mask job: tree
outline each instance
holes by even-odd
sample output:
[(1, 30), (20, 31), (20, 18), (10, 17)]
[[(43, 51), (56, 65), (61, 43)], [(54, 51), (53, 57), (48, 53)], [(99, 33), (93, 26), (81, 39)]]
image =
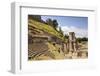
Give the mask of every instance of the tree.
[(83, 36), (82, 41), (88, 41), (88, 38), (84, 37)]
[(31, 19), (41, 22), (41, 16), (39, 15), (28, 15), (28, 18)]
[(59, 28), (59, 32), (63, 37), (63, 32), (60, 26)]
[(46, 21), (47, 24), (53, 26), (53, 22), (49, 17)]
[(64, 37), (67, 39), (69, 38), (69, 37), (66, 33)]
[(84, 41), (88, 41), (88, 38), (84, 37), (82, 38), (77, 38), (77, 41), (80, 43)]
[(58, 24), (57, 20), (55, 20), (54, 18), (53, 22), (53, 26), (56, 30), (58, 26)]
[(46, 23), (51, 26), (55, 29), (57, 29), (58, 25), (57, 19), (56, 21), (55, 19), (53, 20), (49, 18), (46, 20)]
[(66, 43), (66, 41), (69, 37), (66, 33), (64, 36), (64, 40)]

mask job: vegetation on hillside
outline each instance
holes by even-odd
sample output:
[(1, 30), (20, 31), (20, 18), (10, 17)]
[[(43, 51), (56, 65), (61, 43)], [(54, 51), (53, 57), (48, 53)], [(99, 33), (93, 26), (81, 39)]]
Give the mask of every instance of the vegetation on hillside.
[(28, 25), (31, 26), (32, 26), (38, 29), (38, 30), (42, 30), (49, 33), (50, 34), (51, 34), (59, 38), (64, 41), (64, 36), (56, 30), (51, 26), (48, 25), (34, 20), (30, 19), (29, 20)]
[[(72, 48), (70, 52), (69, 50), (69, 44), (70, 46), (69, 42), (70, 44), (69, 39), (69, 35), (65, 34), (67, 35), (65, 35), (61, 27), (57, 26), (59, 25), (56, 19), (51, 19), (49, 18), (44, 21), (42, 19), (40, 15), (28, 15), (28, 54), (29, 60), (41, 60), (45, 59), (43, 60), (47, 59), (45, 60), (52, 59), (60, 59), (71, 58), (75, 58), (75, 55), (77, 59), (78, 57), (79, 56), (82, 56), (80, 55), (85, 53), (83, 53), (85, 49), (86, 53), (87, 53), (87, 44), (88, 38), (84, 37), (85, 38), (78, 38), (74, 37), (76, 38), (74, 42), (79, 46), (76, 46), (74, 48), (76, 47), (80, 49), (77, 50), (81, 50), (82, 53), (79, 55), (78, 54), (78, 53), (77, 51), (77, 57), (76, 55), (76, 51), (74, 52), (72, 52)], [(72, 45), (72, 46), (75, 45), (75, 43), (74, 45), (71, 39)], [(79, 43), (76, 43), (76, 41), (77, 41)], [(49, 36), (50, 38), (47, 37)], [(86, 57), (88, 56), (83, 56)], [(36, 35), (36, 39), (35, 37)]]
[(40, 30), (42, 30), (55, 36), (59, 38), (64, 41), (65, 41), (66, 38), (61, 28), (62, 27), (57, 26), (59, 25), (56, 19), (53, 19), (53, 20), (49, 18), (45, 21), (42, 20), (40, 15), (29, 15), (28, 17), (29, 21), (28, 24), (29, 26), (33, 26)]
[(82, 38), (77, 38), (77, 40), (79, 43), (83, 42), (87, 42), (88, 40), (88, 38), (84, 37)]

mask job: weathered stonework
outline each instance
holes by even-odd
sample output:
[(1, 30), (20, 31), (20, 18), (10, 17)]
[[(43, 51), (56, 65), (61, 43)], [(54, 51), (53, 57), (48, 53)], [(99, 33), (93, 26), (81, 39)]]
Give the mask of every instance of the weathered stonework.
[(77, 46), (76, 41), (75, 33), (73, 32), (69, 32), (69, 41), (68, 39), (69, 43), (69, 51), (73, 51), (71, 52), (77, 51), (77, 47), (75, 46)]

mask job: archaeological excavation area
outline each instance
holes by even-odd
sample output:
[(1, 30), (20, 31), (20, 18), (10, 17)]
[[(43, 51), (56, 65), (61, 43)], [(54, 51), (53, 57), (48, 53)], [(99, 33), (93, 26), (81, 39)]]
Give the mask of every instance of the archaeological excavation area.
[(52, 60), (67, 59), (84, 59), (88, 58), (88, 42), (87, 38), (78, 38), (76, 37), (76, 33), (74, 31), (70, 32), (66, 32), (66, 37), (65, 34), (62, 34), (61, 30), (57, 30), (56, 28), (51, 26), (47, 23), (38, 19), (39, 20), (35, 20), (30, 14), (28, 17), (28, 59), (29, 61), (36, 60)]

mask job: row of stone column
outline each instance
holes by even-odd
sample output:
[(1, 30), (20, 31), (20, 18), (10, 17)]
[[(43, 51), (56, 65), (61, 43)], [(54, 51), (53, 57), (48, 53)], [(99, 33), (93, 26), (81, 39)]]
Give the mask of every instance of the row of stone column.
[(76, 52), (78, 48), (78, 45), (76, 40), (75, 33), (73, 32), (69, 32), (69, 35), (68, 42), (63, 44), (63, 51), (66, 53), (71, 51), (72, 52)]

